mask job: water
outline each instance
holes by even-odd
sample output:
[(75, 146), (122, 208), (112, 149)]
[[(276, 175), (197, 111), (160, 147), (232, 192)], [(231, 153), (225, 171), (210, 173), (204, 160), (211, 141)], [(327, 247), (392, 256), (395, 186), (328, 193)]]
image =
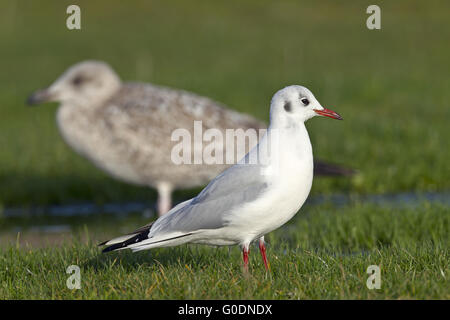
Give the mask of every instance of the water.
[(119, 215), (119, 216), (131, 213), (141, 212), (150, 217), (154, 215), (153, 206), (142, 202), (131, 202), (127, 203), (110, 203), (99, 205), (90, 203), (72, 204), (62, 205), (40, 206), (26, 208), (24, 207), (16, 207), (4, 208), (0, 215), (4, 217), (18, 217), (41, 216), (66, 217), (85, 216), (96, 215), (100, 213), (105, 214)]
[[(39, 216), (43, 217), (47, 216), (52, 217), (69, 217), (88, 216), (102, 214), (108, 214), (120, 216), (125, 216), (129, 214), (138, 212), (143, 213), (144, 217), (150, 218), (155, 216), (154, 208), (154, 204), (141, 202), (130, 202), (128, 203), (109, 203), (101, 205), (89, 203), (60, 205), (56, 205), (41, 207), (37, 206), (28, 208), (22, 207), (15, 207), (5, 208), (0, 212), (0, 216), (7, 217), (28, 217)], [(417, 206), (424, 202), (439, 203), (450, 206), (450, 193), (403, 193), (391, 194), (369, 195), (347, 195), (343, 194), (321, 195), (312, 196), (307, 201), (307, 205), (316, 205), (328, 203), (338, 206), (343, 206), (352, 202), (371, 203), (382, 206), (405, 207), (412, 207)]]
[[(31, 244), (34, 248), (61, 245), (74, 234), (82, 234), (89, 229), (89, 234), (98, 241), (108, 238), (101, 235), (106, 231), (112, 234), (120, 234), (128, 232), (137, 226), (142, 225), (155, 218), (154, 203), (136, 202), (129, 202), (125, 203), (109, 203), (101, 205), (90, 203), (27, 207), (6, 207), (0, 213), (0, 235), (0, 244), (15, 243), (20, 239), (20, 245), (26, 245)], [(427, 202), (450, 206), (450, 193), (405, 193), (378, 195), (351, 195), (339, 194), (310, 196), (306, 205), (311, 206), (326, 204), (339, 207), (354, 203), (372, 203), (380, 206), (413, 208)]]
[(450, 193), (444, 192), (441, 193), (437, 192), (420, 193), (406, 192), (405, 193), (387, 194), (357, 195), (336, 194), (321, 196), (323, 195), (314, 196), (308, 199), (307, 203), (311, 205), (316, 205), (326, 203), (330, 203), (339, 206), (346, 205), (353, 202), (370, 203), (381, 206), (402, 207), (415, 207), (424, 202), (437, 203), (445, 205), (450, 205)]

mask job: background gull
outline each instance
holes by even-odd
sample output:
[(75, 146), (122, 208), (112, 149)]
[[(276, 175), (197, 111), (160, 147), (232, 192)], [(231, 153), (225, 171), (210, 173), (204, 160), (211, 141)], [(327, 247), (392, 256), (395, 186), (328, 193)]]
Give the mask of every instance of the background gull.
[[(135, 251), (191, 243), (215, 245), (241, 245), (243, 249), (244, 266), (247, 270), (249, 246), (252, 241), (259, 240), (259, 245), (266, 269), (269, 269), (264, 242), (264, 235), (283, 225), (295, 215), (308, 197), (313, 182), (313, 156), (311, 143), (304, 122), (317, 115), (343, 120), (338, 114), (321, 106), (309, 90), (301, 86), (289, 86), (277, 92), (272, 99), (270, 113), (270, 126), (258, 145), (254, 148), (237, 164), (229, 168), (209, 183), (197, 197), (180, 204), (151, 224), (132, 233), (100, 244), (107, 245), (104, 252), (129, 248)], [(246, 164), (255, 152), (261, 159), (258, 163), (251, 165)]]
[[(172, 132), (179, 128), (184, 128), (192, 132), (194, 120), (202, 120), (203, 131), (213, 127), (223, 132), (227, 129), (266, 129), (265, 123), (249, 116), (227, 108), (211, 99), (181, 90), (177, 90), (144, 83), (123, 83), (109, 65), (100, 61), (84, 61), (72, 66), (47, 88), (36, 92), (29, 97), (28, 104), (35, 104), (50, 101), (57, 101), (61, 103), (57, 113), (57, 124), (64, 139), (74, 150), (117, 179), (134, 184), (156, 188), (158, 193), (158, 214), (163, 214), (171, 208), (171, 195), (173, 190), (197, 187), (205, 184), (230, 165), (224, 164), (203, 164), (175, 165), (171, 159), (171, 150), (178, 142), (171, 141)], [(329, 175), (351, 175), (351, 170), (319, 161), (315, 163), (315, 173)]]

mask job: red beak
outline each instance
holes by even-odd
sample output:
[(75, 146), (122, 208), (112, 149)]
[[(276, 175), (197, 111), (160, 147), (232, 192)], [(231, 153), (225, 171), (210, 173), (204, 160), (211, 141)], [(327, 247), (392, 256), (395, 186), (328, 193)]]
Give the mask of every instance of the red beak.
[(343, 120), (343, 118), (337, 113), (331, 110), (324, 108), (323, 110), (319, 110), (315, 109), (313, 110), (319, 115), (329, 117), (334, 119)]

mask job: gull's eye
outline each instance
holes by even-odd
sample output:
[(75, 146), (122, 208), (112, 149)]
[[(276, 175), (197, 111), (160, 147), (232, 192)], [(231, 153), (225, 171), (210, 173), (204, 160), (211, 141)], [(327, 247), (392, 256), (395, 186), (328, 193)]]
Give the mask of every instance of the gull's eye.
[(306, 106), (309, 105), (310, 102), (309, 101), (307, 98), (302, 98), (301, 101), (305, 107)]
[(84, 80), (82, 76), (75, 76), (77, 77), (73, 78), (72, 83), (77, 86), (79, 86)]

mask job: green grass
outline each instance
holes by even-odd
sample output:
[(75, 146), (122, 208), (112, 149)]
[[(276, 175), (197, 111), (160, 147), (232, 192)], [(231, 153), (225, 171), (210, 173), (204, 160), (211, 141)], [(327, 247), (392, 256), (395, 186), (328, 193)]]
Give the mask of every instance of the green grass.
[[(251, 249), (249, 274), (243, 274), (240, 251), (236, 248), (213, 248), (195, 245), (172, 248), (164, 248), (138, 253), (125, 252), (101, 254), (95, 244), (99, 236), (96, 231), (117, 235), (117, 222), (108, 224), (100, 229), (98, 225), (81, 227), (75, 239), (58, 248), (35, 249), (31, 247), (10, 245), (0, 250), (0, 298), (5, 299), (117, 299), (121, 298), (148, 299), (385, 299), (450, 299), (449, 271), (450, 253), (448, 248), (449, 220), (448, 208), (435, 204), (425, 203), (414, 209), (380, 207), (372, 205), (352, 204), (336, 210), (330, 205), (308, 207), (305, 214), (296, 216), (288, 225), (270, 234), (268, 238), (268, 256), (271, 263), (271, 273), (266, 273), (256, 247)], [(69, 290), (66, 286), (67, 275), (64, 270), (73, 263), (81, 268), (82, 286), (81, 290)], [(365, 286), (368, 276), (366, 272), (368, 265), (379, 265), (381, 270), (381, 290), (370, 290)], [(136, 227), (136, 222), (122, 221), (121, 229)]]
[[(383, 193), (403, 191), (425, 191), (450, 190), (448, 127), (450, 93), (448, 12), (450, 8), (448, 1), (408, 1), (382, 2), (382, 30), (370, 31), (365, 27), (366, 9), (370, 1), (338, 3), (334, 1), (233, 1), (229, 2), (193, 1), (135, 1), (132, 6), (119, 1), (110, 1), (107, 6), (89, 1), (80, 1), (82, 12), (82, 31), (68, 31), (65, 27), (65, 9), (71, 1), (44, 1), (36, 2), (7, 0), (0, 3), (0, 64), (0, 204), (7, 206), (93, 201), (100, 202), (139, 199), (154, 199), (155, 193), (147, 189), (128, 186), (108, 177), (72, 151), (62, 142), (54, 121), (56, 105), (46, 105), (33, 109), (25, 107), (24, 102), (28, 94), (51, 83), (70, 65), (84, 59), (93, 58), (108, 61), (125, 80), (145, 81), (190, 90), (214, 98), (236, 109), (267, 121), (270, 98), (274, 92), (288, 84), (304, 84), (312, 90), (323, 105), (339, 112), (346, 119), (342, 122), (314, 118), (308, 125), (316, 157), (357, 168), (361, 173), (353, 179), (316, 179), (312, 193)], [(177, 194), (182, 199), (194, 195), (195, 191)]]

